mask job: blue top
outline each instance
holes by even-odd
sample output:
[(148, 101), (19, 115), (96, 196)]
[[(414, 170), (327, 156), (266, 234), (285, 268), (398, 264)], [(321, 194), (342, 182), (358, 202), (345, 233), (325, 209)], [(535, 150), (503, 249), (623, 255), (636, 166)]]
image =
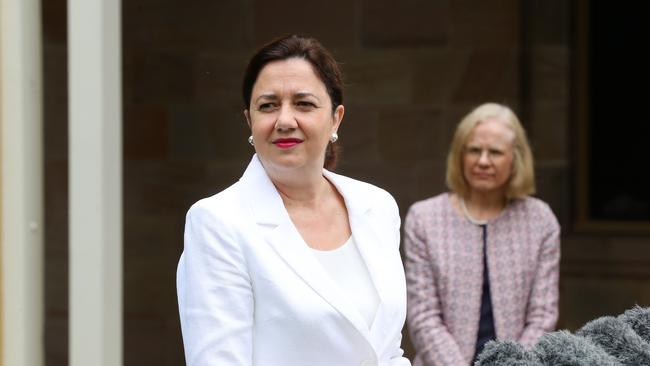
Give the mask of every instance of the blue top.
[(483, 230), (483, 279), (481, 303), (480, 311), (479, 328), (473, 364), (475, 362), (478, 356), (487, 342), (496, 338), (492, 307), (489, 280), (489, 273), (487, 263), (487, 225), (481, 225)]

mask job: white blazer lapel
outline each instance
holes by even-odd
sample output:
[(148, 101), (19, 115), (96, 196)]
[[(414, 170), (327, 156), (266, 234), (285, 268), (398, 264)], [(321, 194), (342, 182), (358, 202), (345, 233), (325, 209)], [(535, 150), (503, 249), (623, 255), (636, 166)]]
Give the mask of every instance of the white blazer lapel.
[(388, 275), (394, 272), (388, 270), (384, 258), (388, 258), (389, 254), (384, 252), (385, 246), (380, 245), (380, 241), (384, 240), (374, 229), (367, 215), (360, 216), (353, 213), (350, 217), (350, 222), (355, 240), (359, 249), (359, 251), (367, 267), (374, 285), (379, 297), (380, 301), (374, 320), (371, 327), (371, 337), (373, 346), (379, 346), (384, 337), (378, 330), (385, 329), (382, 322), (391, 318), (386, 316), (388, 295), (392, 280)]
[(366, 265), (380, 300), (380, 303), (371, 328), (370, 341), (376, 349), (381, 349), (382, 343), (388, 341), (384, 333), (388, 326), (387, 322), (392, 322), (394, 317), (390, 314), (389, 295), (393, 289), (393, 282), (400, 279), (393, 278), (394, 272), (389, 260), (396, 254), (388, 252), (394, 246), (383, 242), (393, 240), (393, 228), (385, 228), (381, 225), (386, 222), (386, 218), (377, 218), (372, 216), (376, 213), (372, 210), (373, 201), (371, 197), (363, 197), (368, 194), (363, 190), (355, 190), (338, 176), (326, 171), (325, 175), (337, 188), (344, 198), (348, 211), (352, 233), (361, 255)]
[(255, 154), (241, 180), (246, 187), (246, 191), (251, 212), (265, 240), (284, 261), (301, 279), (344, 317), (367, 338), (369, 338), (369, 328), (358, 311), (343, 295), (315, 257), (292, 222), (276, 189), (264, 170), (259, 160)]

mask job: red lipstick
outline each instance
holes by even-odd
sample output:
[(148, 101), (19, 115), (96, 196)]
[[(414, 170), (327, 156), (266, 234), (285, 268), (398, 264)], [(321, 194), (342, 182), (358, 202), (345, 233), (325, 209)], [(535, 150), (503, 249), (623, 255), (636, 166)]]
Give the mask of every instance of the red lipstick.
[(274, 140), (272, 143), (278, 147), (282, 149), (288, 149), (293, 147), (303, 142), (303, 140), (296, 138), (281, 138)]

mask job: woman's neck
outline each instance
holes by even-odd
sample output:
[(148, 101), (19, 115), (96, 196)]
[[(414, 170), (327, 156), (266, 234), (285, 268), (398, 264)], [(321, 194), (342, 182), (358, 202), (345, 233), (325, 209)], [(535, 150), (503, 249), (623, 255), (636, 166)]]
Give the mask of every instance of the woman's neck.
[(327, 193), (329, 183), (323, 175), (323, 163), (314, 162), (297, 167), (290, 168), (266, 162), (260, 159), (266, 173), (280, 194), (286, 206), (290, 203), (303, 203), (316, 202)]
[(299, 206), (306, 208), (310, 207), (315, 208), (331, 191), (330, 183), (325, 178), (322, 173), (317, 176), (303, 177), (298, 178), (296, 177), (284, 176), (275, 179), (271, 176), (271, 180), (278, 191), (284, 203), (287, 208)]
[(485, 193), (470, 191), (467, 197), (460, 197), (461, 204), (465, 206), (465, 214), (469, 216), (468, 218), (478, 221), (482, 221), (489, 220), (499, 215), (505, 207), (507, 201), (505, 195), (500, 192), (496, 193)]

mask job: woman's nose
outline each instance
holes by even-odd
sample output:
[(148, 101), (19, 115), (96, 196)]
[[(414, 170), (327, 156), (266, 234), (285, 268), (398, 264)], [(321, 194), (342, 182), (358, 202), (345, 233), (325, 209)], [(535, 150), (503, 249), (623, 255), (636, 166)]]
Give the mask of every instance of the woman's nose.
[(490, 164), (490, 160), (489, 153), (487, 150), (482, 150), (479, 159), (479, 164), (484, 165), (488, 165)]
[(280, 131), (289, 130), (295, 129), (297, 125), (294, 114), (291, 107), (289, 105), (283, 104), (279, 110), (279, 113), (276, 120), (275, 129)]

